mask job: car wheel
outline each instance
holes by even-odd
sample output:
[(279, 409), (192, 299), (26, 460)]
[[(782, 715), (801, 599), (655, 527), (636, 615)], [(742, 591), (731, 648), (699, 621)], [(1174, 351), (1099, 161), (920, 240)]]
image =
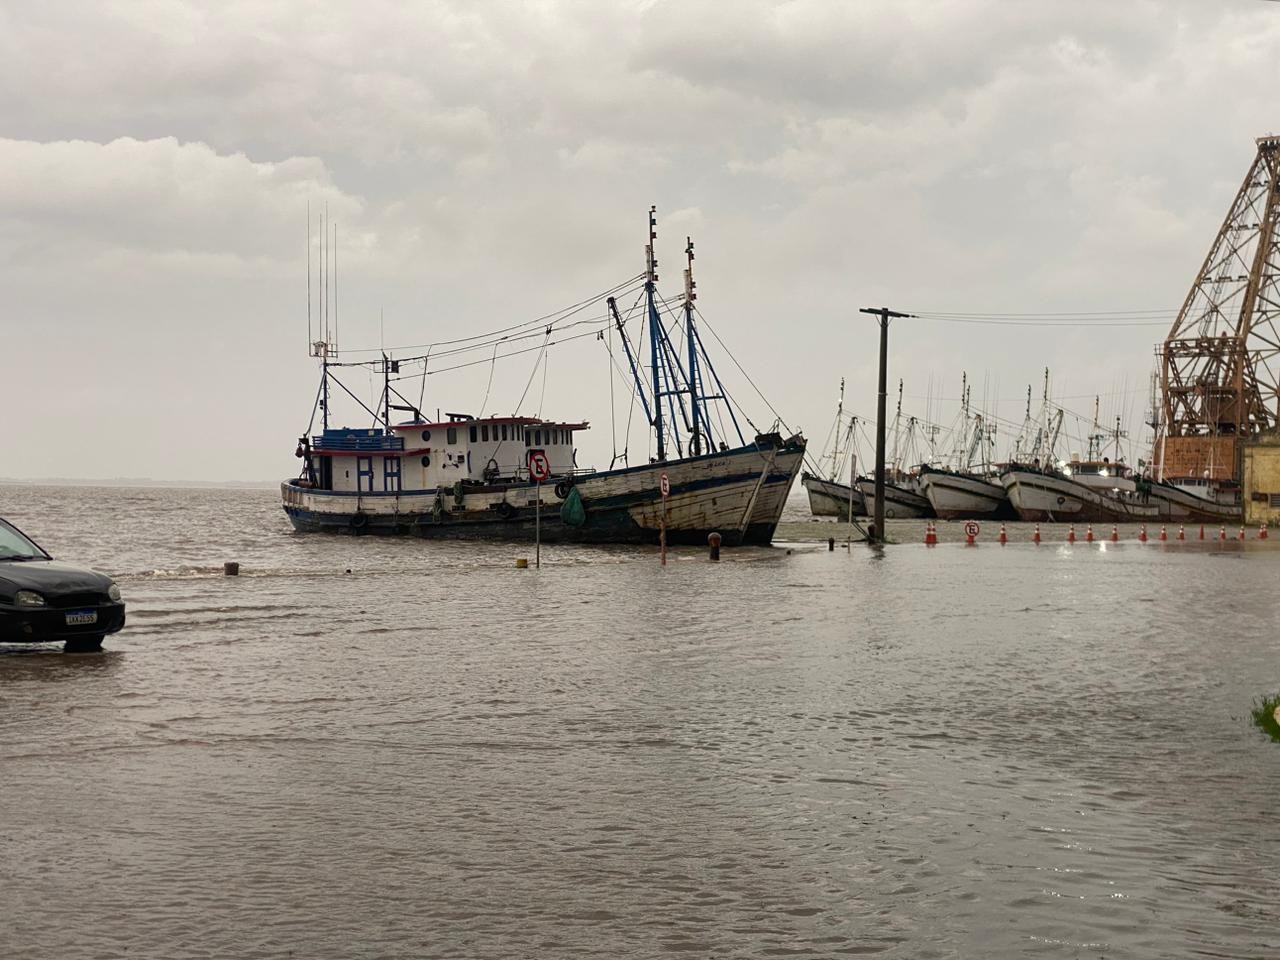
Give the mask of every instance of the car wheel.
[(103, 635), (93, 635), (89, 636), (79, 637), (66, 640), (64, 646), (64, 653), (87, 653), (98, 652), (102, 651)]

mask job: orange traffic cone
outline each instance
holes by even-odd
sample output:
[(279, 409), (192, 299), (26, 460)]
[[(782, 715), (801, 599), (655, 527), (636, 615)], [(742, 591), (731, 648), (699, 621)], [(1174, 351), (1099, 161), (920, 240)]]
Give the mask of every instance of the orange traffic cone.
[(1002, 523), (999, 534), (998, 540), (1001, 545), (1006, 545), (1008, 537), (1007, 539), (1006, 526)]
[(1036, 524), (1033, 536), (1033, 544), (1039, 545), (1041, 541), (1041, 535), (1040, 528), (1039, 524)]
[(1163, 542), (1168, 540), (1167, 534), (1166, 527), (1162, 525), (1159, 537), (1159, 540)]
[(1067, 540), (1068, 543), (1073, 544), (1076, 542), (1076, 536), (1074, 528), (1074, 525), (1070, 525), (1069, 532)]
[(1185, 540), (1185, 532), (1184, 525), (1180, 524), (1177, 540), (1181, 541)]
[(1111, 542), (1115, 543), (1119, 541), (1118, 530), (1117, 526), (1113, 524), (1113, 528), (1110, 536)]
[(1087, 526), (1086, 541), (1090, 543), (1094, 542), (1094, 537), (1091, 524)]
[(1139, 537), (1139, 541), (1144, 543), (1148, 541), (1148, 537), (1145, 523), (1141, 527)]

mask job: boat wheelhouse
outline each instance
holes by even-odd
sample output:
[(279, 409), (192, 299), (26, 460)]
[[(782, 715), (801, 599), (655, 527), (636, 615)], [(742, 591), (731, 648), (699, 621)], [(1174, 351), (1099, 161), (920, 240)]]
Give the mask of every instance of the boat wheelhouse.
[(477, 418), (466, 414), (450, 414), (448, 421), (437, 423), (415, 421), (365, 429), (329, 428), (317, 436), (301, 439), (298, 453), (305, 461), (305, 475), (300, 486), (350, 493), (393, 493), (453, 486), (458, 483), (528, 482), (530, 461), (536, 453), (545, 457), (553, 474), (566, 477), (576, 472), (574, 434), (589, 427), (587, 423), (550, 422), (528, 417)]

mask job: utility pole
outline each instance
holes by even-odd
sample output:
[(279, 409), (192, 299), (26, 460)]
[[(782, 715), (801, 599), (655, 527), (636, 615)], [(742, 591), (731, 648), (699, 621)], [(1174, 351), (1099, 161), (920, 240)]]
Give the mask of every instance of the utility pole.
[(885, 478), (885, 425), (886, 415), (888, 328), (890, 318), (908, 318), (914, 315), (893, 311), (881, 306), (881, 308), (863, 308), (858, 312), (878, 316), (880, 327), (878, 395), (877, 404), (874, 523), (870, 541), (883, 544), (885, 540), (885, 515), (884, 500)]

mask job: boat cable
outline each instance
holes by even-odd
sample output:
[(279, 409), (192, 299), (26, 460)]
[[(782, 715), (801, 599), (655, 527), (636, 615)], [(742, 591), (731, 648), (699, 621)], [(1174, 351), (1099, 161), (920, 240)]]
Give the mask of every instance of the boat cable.
[(522, 405), (538, 369), (538, 367), (547, 348), (551, 330), (549, 327), (546, 332), (544, 342), (539, 349), (539, 356), (536, 358), (528, 380), (520, 398), (515, 406), (515, 410), (519, 410)]
[(912, 315), (920, 319), (942, 322), (1002, 326), (1070, 327), (1093, 328), (1167, 326), (1177, 317), (1173, 313), (1120, 319), (1060, 316), (1056, 317), (1028, 315), (978, 315), (916, 312)]
[[(620, 292), (625, 292), (636, 284), (643, 281), (644, 275), (638, 274), (600, 293), (578, 302), (536, 318), (494, 330), (466, 337), (430, 343), (399, 345), (385, 348), (389, 351), (424, 349), (435, 351), (433, 348), (471, 344), (471, 349), (490, 346), (496, 340), (507, 339), (511, 333), (533, 327), (544, 328), (549, 320), (554, 324), (592, 305)], [(343, 350), (343, 354), (381, 353), (381, 348)], [(405, 358), (412, 360), (423, 358)]]

